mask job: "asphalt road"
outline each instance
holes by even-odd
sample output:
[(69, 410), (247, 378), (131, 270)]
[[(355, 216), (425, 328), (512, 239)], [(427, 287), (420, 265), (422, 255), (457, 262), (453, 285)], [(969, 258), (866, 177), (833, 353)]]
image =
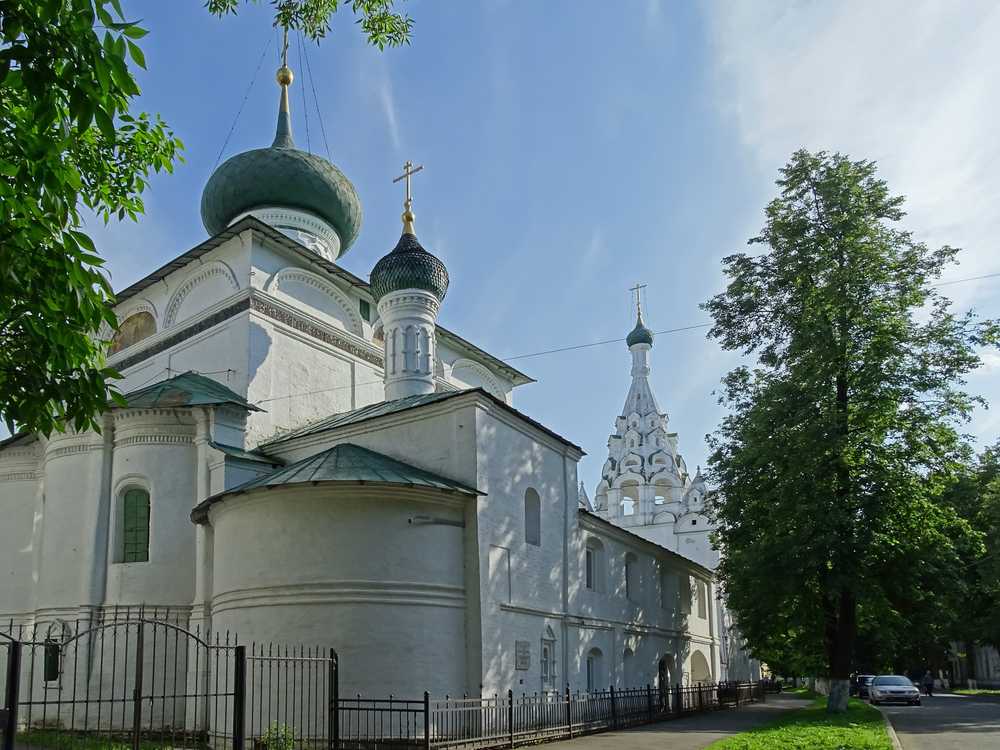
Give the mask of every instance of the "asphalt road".
[(963, 696), (951, 694), (937, 694), (932, 697), (923, 697), (921, 706), (889, 705), (881, 707), (889, 717), (905, 750), (997, 750), (1000, 746), (1000, 698), (983, 696)]

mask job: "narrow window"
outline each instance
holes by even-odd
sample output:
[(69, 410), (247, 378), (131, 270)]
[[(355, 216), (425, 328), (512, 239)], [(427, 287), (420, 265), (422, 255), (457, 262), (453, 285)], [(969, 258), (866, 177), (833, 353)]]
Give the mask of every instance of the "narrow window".
[(371, 307), (369, 302), (363, 299), (359, 299), (359, 308), (360, 316), (367, 322), (371, 322)]
[(697, 602), (698, 616), (701, 619), (707, 619), (707, 588), (704, 582), (698, 581), (697, 590), (698, 604)]
[(628, 553), (625, 558), (625, 588), (626, 598), (633, 601), (637, 600), (639, 595), (638, 574), (638, 558), (632, 553)]
[(536, 546), (540, 546), (540, 498), (537, 492), (532, 488), (528, 488), (525, 493), (524, 500), (524, 511), (525, 539), (526, 543)]
[(678, 586), (679, 586), (680, 612), (683, 614), (691, 614), (692, 597), (691, 584), (689, 575), (683, 573), (679, 575)]
[(49, 638), (45, 640), (44, 651), (44, 680), (47, 682), (55, 682), (59, 680), (60, 670), (60, 656), (61, 648), (59, 642), (55, 639)]
[(595, 550), (587, 548), (586, 553), (586, 588), (590, 590), (595, 590)]
[(123, 546), (122, 561), (126, 563), (137, 562), (146, 562), (149, 558), (149, 531), (150, 511), (149, 495), (145, 490), (137, 489), (130, 489), (125, 494), (122, 507), (123, 513)]

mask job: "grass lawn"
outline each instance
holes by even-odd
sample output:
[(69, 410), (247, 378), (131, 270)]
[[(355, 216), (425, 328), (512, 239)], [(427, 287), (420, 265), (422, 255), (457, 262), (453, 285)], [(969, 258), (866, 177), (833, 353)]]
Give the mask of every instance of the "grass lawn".
[(957, 689), (953, 691), (955, 694), (966, 695), (981, 695), (1000, 696), (1000, 689)]
[(815, 699), (819, 695), (807, 687), (803, 686), (795, 688), (784, 689), (781, 694), (784, 695), (790, 695), (798, 697)]
[(857, 699), (850, 699), (847, 713), (836, 715), (826, 714), (826, 697), (817, 697), (809, 707), (789, 713), (772, 723), (713, 743), (708, 750), (847, 750), (892, 750), (892, 744), (886, 731), (883, 718), (879, 711)]

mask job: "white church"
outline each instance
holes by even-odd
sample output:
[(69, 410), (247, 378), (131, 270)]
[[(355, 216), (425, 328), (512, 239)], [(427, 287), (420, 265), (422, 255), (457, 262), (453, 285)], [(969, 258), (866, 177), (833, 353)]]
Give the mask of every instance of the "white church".
[(640, 320), (628, 339), (633, 381), (592, 504), (578, 488), (581, 448), (513, 407), (514, 390), (532, 379), (436, 322), (450, 282), (447, 270), (416, 238), (407, 164), (403, 229), (397, 246), (374, 263), (369, 283), (341, 269), (335, 262), (354, 245), (361, 227), (361, 202), (351, 182), (334, 164), (294, 146), (288, 101), (292, 72), (282, 66), (277, 132), (272, 145), (238, 154), (218, 167), (203, 190), (201, 210), (208, 238), (116, 295), (117, 332), (105, 331), (127, 405), (108, 410), (100, 432), (16, 435), (0, 443), (0, 620), (38, 629), (91, 617), (119, 604), (156, 607), (193, 629), (237, 632), (242, 641), (322, 644), (339, 650), (344, 692), (372, 695), (445, 695), (657, 685), (750, 678), (750, 663), (736, 660), (715, 586), (703, 478), (690, 475), (649, 384), (652, 335)]

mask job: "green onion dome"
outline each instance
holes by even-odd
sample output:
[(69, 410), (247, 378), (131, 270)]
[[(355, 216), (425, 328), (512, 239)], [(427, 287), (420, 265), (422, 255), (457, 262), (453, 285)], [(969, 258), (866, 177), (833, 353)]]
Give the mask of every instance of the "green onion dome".
[(636, 344), (646, 344), (652, 347), (653, 341), (653, 332), (645, 326), (640, 312), (637, 318), (637, 322), (635, 327), (628, 335), (626, 339), (627, 346), (631, 347)]
[(233, 156), (215, 170), (204, 189), (201, 204), (201, 215), (207, 231), (214, 236), (238, 219), (251, 213), (293, 236), (305, 234), (304, 242), (312, 247), (318, 241), (323, 253), (332, 261), (346, 252), (359, 234), (362, 218), (361, 204), (353, 185), (340, 169), (322, 157), (296, 148), (292, 138), (287, 88), (292, 79), (291, 71), (284, 67), (278, 73), (281, 95), (276, 135), (271, 147), (251, 150)]
[(443, 301), (449, 285), (449, 275), (443, 262), (423, 248), (413, 233), (404, 231), (395, 248), (376, 263), (370, 275), (370, 289), (377, 301), (387, 294), (404, 289), (420, 289), (432, 293), (439, 301)]

